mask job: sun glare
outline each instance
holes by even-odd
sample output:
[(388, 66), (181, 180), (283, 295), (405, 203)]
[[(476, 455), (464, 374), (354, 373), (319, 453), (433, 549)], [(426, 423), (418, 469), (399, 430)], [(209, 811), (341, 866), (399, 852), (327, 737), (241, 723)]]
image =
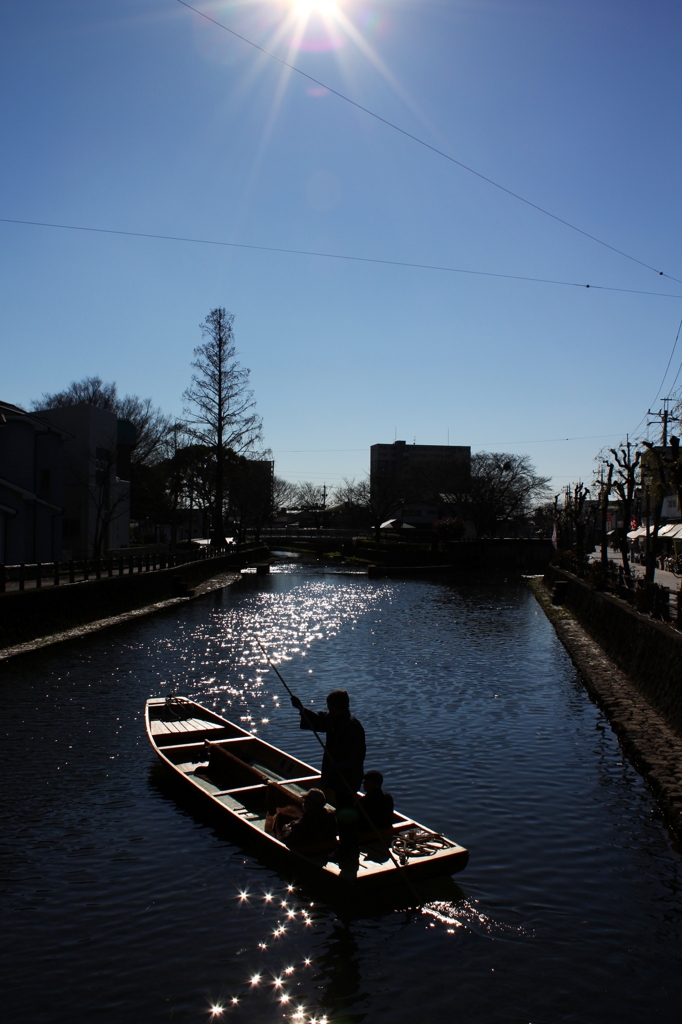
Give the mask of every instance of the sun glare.
[(302, 16), (306, 16), (315, 13), (328, 16), (334, 13), (337, 7), (335, 0), (294, 0), (294, 5), (296, 12)]

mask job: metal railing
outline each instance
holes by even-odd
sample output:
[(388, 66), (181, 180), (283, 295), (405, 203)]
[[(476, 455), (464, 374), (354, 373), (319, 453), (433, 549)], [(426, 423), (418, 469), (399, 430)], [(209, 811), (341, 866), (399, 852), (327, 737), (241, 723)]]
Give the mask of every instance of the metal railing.
[(156, 554), (118, 556), (110, 558), (28, 563), (22, 563), (14, 565), (0, 564), (0, 593), (38, 589), (48, 586), (59, 586), (109, 578), (116, 576), (131, 575), (163, 570), (226, 554), (230, 548), (202, 548), (197, 551), (160, 553)]
[(610, 562), (605, 566), (600, 562), (594, 562), (587, 566), (573, 565), (569, 570), (596, 589), (609, 592), (614, 596), (624, 601), (641, 613), (646, 614), (656, 620), (671, 624), (682, 631), (682, 602), (679, 590), (675, 591), (658, 583), (645, 581), (644, 577), (626, 574), (623, 566)]
[(328, 539), (351, 540), (355, 538), (371, 537), (371, 531), (367, 530), (342, 527), (338, 528), (323, 527), (317, 528), (313, 526), (309, 527), (289, 527), (267, 528), (259, 530), (259, 536), (262, 540), (301, 541), (315, 541), (321, 539)]

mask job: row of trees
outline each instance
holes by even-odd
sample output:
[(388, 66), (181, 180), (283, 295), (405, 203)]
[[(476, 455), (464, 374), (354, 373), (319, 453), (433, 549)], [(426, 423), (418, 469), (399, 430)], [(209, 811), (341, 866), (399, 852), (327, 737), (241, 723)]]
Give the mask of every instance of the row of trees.
[[(493, 536), (526, 526), (533, 517), (536, 507), (549, 497), (549, 479), (538, 474), (528, 456), (503, 453), (480, 452), (472, 456), (470, 479), (457, 481), (452, 477), (439, 477), (437, 471), (418, 480), (419, 501), (433, 504), (445, 510), (444, 520), (439, 523), (440, 534), (454, 538), (463, 533), (467, 523), (471, 523), (479, 536)], [(332, 491), (330, 504), (343, 504), (348, 525), (372, 528), (378, 540), (381, 524), (398, 514), (413, 498), (410, 489), (415, 483), (406, 485), (401, 479), (389, 477), (373, 481), (346, 479)], [(297, 508), (318, 512), (327, 506), (326, 495), (322, 488), (308, 482), (289, 492)]]
[[(329, 505), (343, 505), (346, 524), (375, 530), (378, 539), (380, 524), (396, 515), (412, 496), (404, 480), (345, 480), (331, 492), (307, 481), (296, 486), (272, 475), (271, 453), (263, 447), (262, 423), (249, 382), (250, 371), (238, 362), (234, 336), (234, 316), (221, 306), (210, 311), (200, 327), (204, 341), (194, 350), (191, 381), (183, 396), (185, 403), (182, 420), (178, 422), (146, 399), (133, 395), (120, 396), (115, 383), (105, 383), (100, 377), (88, 377), (59, 392), (44, 395), (33, 406), (36, 411), (86, 403), (112, 412), (134, 426), (136, 436), (126, 471), (131, 483), (131, 516), (142, 526), (143, 539), (151, 539), (159, 526), (172, 523), (174, 535), (179, 522), (201, 523), (201, 532), (220, 544), (228, 531), (260, 530), (280, 509), (297, 508), (311, 513), (319, 526)], [(436, 477), (418, 480), (421, 499), (447, 508), (447, 520), (439, 526), (443, 537), (461, 534), (464, 523), (473, 523), (479, 535), (495, 536), (500, 530), (527, 521), (536, 506), (547, 498), (548, 479), (538, 475), (528, 456), (481, 452), (473, 456), (470, 481)], [(109, 521), (121, 512), (109, 501), (96, 474), (92, 500), (100, 507), (103, 538)], [(120, 471), (121, 453), (114, 450), (109, 455)]]
[(664, 515), (664, 499), (668, 496), (677, 498), (677, 509), (682, 508), (682, 452), (679, 437), (667, 434), (670, 422), (678, 419), (679, 408), (669, 411), (667, 406), (658, 414), (663, 425), (659, 444), (646, 440), (630, 441), (629, 437), (615, 447), (602, 449), (595, 460), (595, 472), (590, 487), (580, 481), (566, 488), (562, 502), (557, 495), (552, 506), (545, 508), (544, 513), (554, 524), (558, 547), (572, 552), (579, 562), (585, 561), (589, 539), (599, 533), (602, 564), (608, 561), (609, 516), (616, 519), (611, 535), (621, 554), (625, 575), (631, 576), (628, 533), (641, 524), (648, 526), (649, 532), (645, 539), (646, 579), (653, 583), (661, 543), (659, 533)]

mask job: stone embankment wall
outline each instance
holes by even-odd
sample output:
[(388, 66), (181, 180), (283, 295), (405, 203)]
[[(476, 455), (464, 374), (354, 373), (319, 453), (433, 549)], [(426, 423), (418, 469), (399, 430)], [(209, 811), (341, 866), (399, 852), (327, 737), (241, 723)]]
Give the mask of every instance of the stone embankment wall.
[[(682, 738), (639, 689), (605, 652), (565, 605), (557, 606), (552, 603), (550, 588), (538, 578), (531, 578), (528, 582), (577, 668), (589, 694), (605, 713), (624, 751), (650, 785), (665, 820), (678, 839), (682, 842)], [(560, 574), (558, 578), (566, 579), (569, 574)]]
[(426, 544), (394, 543), (384, 539), (379, 545), (372, 541), (362, 541), (356, 544), (353, 553), (371, 560), (375, 563), (390, 567), (405, 566), (451, 565), (455, 569), (500, 569), (510, 571), (517, 569), (523, 572), (540, 572), (546, 569), (554, 552), (551, 541), (540, 538), (515, 538), (487, 539), (447, 544), (441, 543), (439, 552), (431, 551)]
[(199, 560), (168, 569), (138, 573), (47, 588), (0, 594), (0, 648), (8, 647), (150, 605), (175, 597), (184, 590), (232, 568), (236, 569), (269, 558), (269, 551), (265, 546), (233, 554)]
[(682, 634), (672, 627), (640, 613), (610, 594), (594, 590), (571, 573), (550, 566), (545, 572), (544, 583), (551, 588), (558, 579), (566, 581), (565, 607), (571, 611), (579, 623), (678, 735), (682, 737)]

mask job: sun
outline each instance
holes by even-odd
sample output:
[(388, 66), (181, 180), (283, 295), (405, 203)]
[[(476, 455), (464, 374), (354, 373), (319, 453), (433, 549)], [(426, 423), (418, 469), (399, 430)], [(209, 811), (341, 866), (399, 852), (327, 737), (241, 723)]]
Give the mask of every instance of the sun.
[(294, 0), (294, 6), (297, 13), (302, 17), (307, 17), (315, 13), (325, 16), (332, 16), (338, 8), (335, 0)]

